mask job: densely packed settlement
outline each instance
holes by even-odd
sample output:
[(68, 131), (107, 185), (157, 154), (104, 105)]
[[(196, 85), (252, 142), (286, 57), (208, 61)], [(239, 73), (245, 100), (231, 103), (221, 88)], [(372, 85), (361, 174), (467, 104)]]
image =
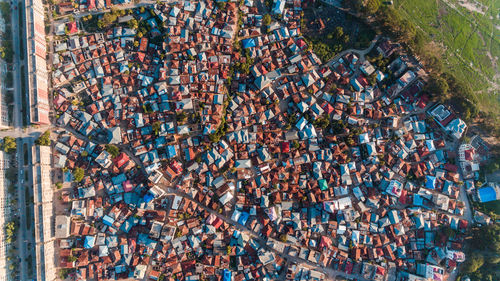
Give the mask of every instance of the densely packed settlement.
[[(159, 3), (113, 11), (115, 23), (97, 33), (74, 21), (62, 23), (54, 31), (61, 36), (52, 44), (50, 57), (55, 123), (59, 128), (53, 147), (54, 161), (63, 188), (54, 194), (56, 240), (53, 253), (46, 252), (46, 259), (56, 256), (58, 271), (76, 280), (134, 279), (144, 280), (319, 280), (340, 277), (362, 280), (443, 280), (466, 258), (461, 250), (465, 232), (472, 217), (463, 196), (475, 189), (473, 176), (488, 147), (480, 140), (459, 146), (467, 126), (449, 107), (431, 102), (423, 91), (426, 75), (414, 57), (408, 56), (398, 43), (378, 35), (367, 50), (346, 50), (329, 61), (321, 61), (301, 33), (303, 1), (274, 0), (270, 9), (271, 23), (264, 23), (263, 2), (250, 0), (232, 2), (200, 0)], [(59, 4), (60, 13), (108, 8), (112, 1), (86, 0), (73, 5)]]

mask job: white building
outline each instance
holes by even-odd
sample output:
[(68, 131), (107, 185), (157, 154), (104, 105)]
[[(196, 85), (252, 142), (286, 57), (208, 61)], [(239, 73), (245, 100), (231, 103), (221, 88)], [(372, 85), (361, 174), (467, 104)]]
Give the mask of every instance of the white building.
[(8, 280), (8, 275), (7, 250), (7, 246), (5, 240), (5, 224), (7, 223), (7, 219), (9, 215), (9, 211), (7, 199), (8, 193), (8, 182), (5, 178), (5, 173), (9, 166), (8, 161), (7, 154), (0, 150), (0, 281), (4, 281)]
[(28, 79), (30, 114), (31, 123), (38, 124), (50, 124), (49, 115), (50, 108), (48, 86), (48, 75), (46, 58), (47, 54), (47, 47), (45, 29), (45, 24), (44, 20), (45, 16), (44, 8), (42, 0), (25, 0), (27, 30), (25, 39), (27, 43), (27, 61), (28, 65), (27, 69)]
[(33, 170), (34, 209), (34, 219), (35, 227), (37, 280), (41, 281), (52, 280), (56, 279), (54, 248), (54, 232), (52, 224), (52, 220), (54, 216), (53, 207), (53, 193), (51, 181), (51, 147), (47, 146), (35, 146), (32, 148)]

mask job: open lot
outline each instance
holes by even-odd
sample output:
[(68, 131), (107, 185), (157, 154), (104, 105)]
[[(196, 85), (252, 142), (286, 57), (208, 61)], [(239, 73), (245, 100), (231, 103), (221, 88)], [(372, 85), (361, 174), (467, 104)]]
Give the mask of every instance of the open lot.
[(446, 58), (445, 65), (449, 71), (454, 73), (460, 79), (467, 82), (477, 93), (481, 110), (498, 114), (500, 110), (500, 100), (498, 95), (500, 80), (498, 65), (498, 59), (500, 55), (500, 21), (498, 13), (500, 6), (500, 1), (490, 0), (395, 0), (394, 7), (431, 37), (435, 41), (443, 45), (445, 50), (443, 57)]
[[(315, 43), (314, 51), (323, 60), (332, 58), (336, 54), (344, 50), (352, 48), (361, 50), (367, 48), (376, 35), (374, 30), (364, 23), (341, 10), (318, 2), (315, 6), (309, 6), (304, 9), (304, 17), (303, 34), (309, 41)], [(342, 30), (341, 34), (338, 33), (338, 27)]]

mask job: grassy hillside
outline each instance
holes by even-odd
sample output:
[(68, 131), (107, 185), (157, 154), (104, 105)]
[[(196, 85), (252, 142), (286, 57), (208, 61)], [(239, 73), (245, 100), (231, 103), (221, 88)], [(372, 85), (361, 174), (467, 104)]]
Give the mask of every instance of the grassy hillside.
[(446, 69), (455, 74), (457, 78), (468, 83), (475, 92), (479, 101), (479, 109), (498, 115), (500, 111), (499, 86), (500, 82), (497, 61), (500, 56), (500, 21), (498, 13), (500, 6), (500, 1), (494, 0), (395, 0), (394, 6), (403, 16), (414, 24), (436, 42), (440, 43), (444, 48), (443, 58)]

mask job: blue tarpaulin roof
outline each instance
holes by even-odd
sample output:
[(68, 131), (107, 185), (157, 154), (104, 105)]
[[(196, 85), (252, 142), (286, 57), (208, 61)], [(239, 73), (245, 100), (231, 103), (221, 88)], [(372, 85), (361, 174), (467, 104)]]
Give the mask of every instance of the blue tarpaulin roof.
[(175, 147), (176, 146), (170, 145), (168, 146), (167, 147), (167, 153), (169, 158), (171, 158), (175, 157), (177, 153)]
[(68, 171), (64, 173), (64, 181), (67, 182), (72, 182), (72, 173), (69, 171)]
[(230, 270), (226, 269), (224, 269), (223, 280), (224, 281), (231, 281), (232, 279), (232, 272)]
[(84, 247), (87, 249), (93, 248), (95, 243), (95, 237), (93, 236), (86, 236), (84, 242)]
[(245, 225), (249, 217), (249, 213), (245, 212), (241, 212), (240, 218), (238, 219), (238, 223), (242, 225)]
[(325, 179), (321, 179), (320, 181), (319, 179), (319, 183), (318, 181), (320, 189), (323, 191), (328, 189), (328, 187), (327, 183)]
[(496, 200), (496, 193), (494, 188), (492, 187), (485, 187), (478, 190), (478, 192), (479, 198), (481, 202), (488, 202)]
[(436, 178), (433, 176), (426, 176), (426, 182), (425, 187), (429, 189), (435, 189)]
[(255, 42), (253, 38), (250, 38), (242, 40), (243, 47), (246, 48), (254, 47), (256, 46)]
[(147, 203), (154, 199), (154, 195), (150, 194), (152, 193), (146, 193), (148, 194), (144, 195), (143, 199), (145, 203), (146, 202)]
[(114, 219), (107, 215), (106, 214), (103, 218), (103, 223), (109, 226), (112, 226), (113, 222), (114, 224)]

